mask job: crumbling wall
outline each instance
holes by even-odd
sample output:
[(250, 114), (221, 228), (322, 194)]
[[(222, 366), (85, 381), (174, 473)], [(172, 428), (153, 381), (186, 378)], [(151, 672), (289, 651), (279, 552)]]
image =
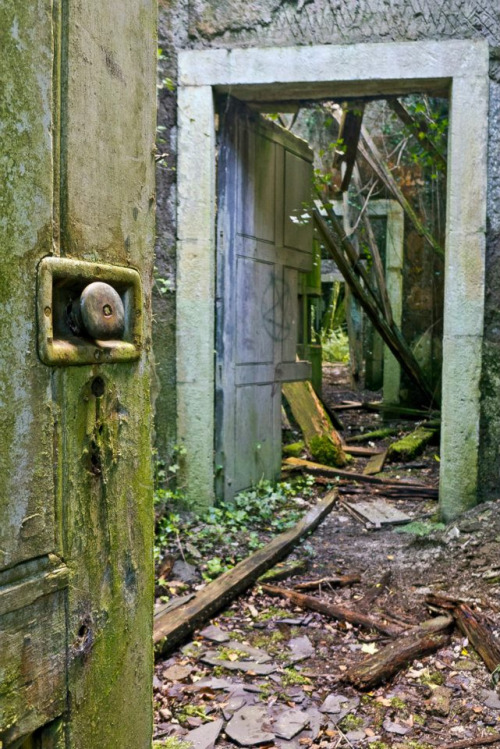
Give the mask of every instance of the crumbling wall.
[[(487, 39), (491, 50), (486, 295), (480, 462), (481, 492), (484, 498), (494, 496), (500, 489), (500, 8), (497, 0), (450, 0), (445, 4), (437, 0), (282, 0), (255, 0), (245, 3), (231, 0), (160, 0), (160, 44), (165, 58), (160, 61), (161, 80), (168, 78), (176, 82), (176, 52), (186, 48), (270, 46), (457, 39)], [(174, 374), (175, 352), (174, 324), (175, 292), (175, 87), (164, 85), (159, 92), (159, 124), (167, 129), (162, 132), (168, 143), (168, 165), (160, 167), (158, 181), (158, 221), (157, 266), (172, 285), (167, 297), (156, 299), (156, 335), (155, 340), (159, 393), (157, 400), (157, 434), (160, 453), (166, 455), (175, 438), (174, 424), (175, 418)]]

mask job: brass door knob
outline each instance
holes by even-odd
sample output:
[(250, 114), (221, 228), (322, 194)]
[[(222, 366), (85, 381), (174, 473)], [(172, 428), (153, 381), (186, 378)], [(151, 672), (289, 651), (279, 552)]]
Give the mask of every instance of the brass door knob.
[(83, 324), (89, 336), (94, 339), (100, 340), (121, 339), (124, 333), (125, 323), (125, 316), (123, 303), (117, 291), (107, 283), (97, 281), (89, 284), (83, 291), (80, 298), (80, 311)]

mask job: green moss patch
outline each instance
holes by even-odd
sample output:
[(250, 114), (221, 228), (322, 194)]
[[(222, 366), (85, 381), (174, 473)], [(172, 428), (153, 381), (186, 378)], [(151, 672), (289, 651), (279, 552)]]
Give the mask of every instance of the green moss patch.
[(400, 461), (402, 462), (411, 460), (422, 454), (428, 444), (434, 436), (435, 432), (431, 430), (420, 427), (410, 434), (394, 443), (388, 448), (387, 459), (393, 461)]

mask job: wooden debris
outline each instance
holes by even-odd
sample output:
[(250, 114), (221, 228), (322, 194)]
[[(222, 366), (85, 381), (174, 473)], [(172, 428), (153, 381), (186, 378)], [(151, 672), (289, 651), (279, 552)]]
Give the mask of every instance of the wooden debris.
[(354, 445), (344, 445), (344, 452), (349, 455), (356, 457), (372, 457), (379, 456), (384, 453), (384, 450), (380, 450), (379, 448), (373, 448)]
[(430, 620), (408, 631), (373, 655), (367, 656), (363, 661), (352, 668), (345, 675), (345, 680), (360, 689), (371, 689), (392, 677), (409, 663), (416, 659), (432, 653), (448, 644), (450, 637), (449, 631), (453, 623), (453, 619), (448, 616), (441, 616)]
[(276, 586), (266, 585), (262, 585), (262, 591), (270, 595), (279, 596), (291, 601), (296, 605), (302, 608), (319, 612), (330, 618), (362, 626), (371, 630), (376, 630), (387, 636), (392, 637), (396, 636), (402, 632), (401, 628), (393, 626), (362, 613), (351, 610), (346, 607), (324, 602), (312, 596), (305, 595), (294, 590), (284, 589)]
[(315, 580), (305, 581), (294, 586), (294, 590), (299, 591), (315, 590), (319, 588), (323, 585), (328, 585), (342, 587), (346, 587), (360, 582), (362, 577), (358, 574), (350, 574), (350, 575), (327, 577), (320, 578)]
[(359, 262), (354, 247), (343, 231), (341, 226), (331, 207), (326, 204), (324, 207), (328, 215), (328, 224), (317, 208), (313, 211), (315, 223), (324, 245), (331, 255), (352, 292), (356, 297), (375, 328), (407, 374), (420, 390), (428, 399), (430, 405), (437, 399), (433, 388), (411, 349), (403, 337), (397, 325), (386, 318), (378, 296), (374, 291), (370, 279), (364, 266)]
[(483, 660), (489, 671), (494, 673), (500, 666), (500, 643), (493, 633), (485, 617), (471, 609), (469, 605), (459, 599), (429, 593), (426, 597), (426, 604), (447, 610), (453, 615), (459, 628)]
[(340, 189), (343, 193), (348, 190), (356, 158), (361, 130), (363, 116), (365, 104), (363, 101), (354, 101), (349, 103), (348, 107), (344, 107), (341, 118), (338, 140), (342, 142), (344, 152), (333, 161), (341, 161), (345, 166)]
[(400, 481), (396, 482), (387, 481), (378, 477), (366, 475), (328, 466), (297, 458), (289, 458), (284, 461), (284, 465), (313, 474), (318, 474), (325, 477), (340, 477), (355, 482), (375, 484), (381, 487), (403, 491), (407, 493), (427, 495), (429, 497), (438, 497), (438, 490), (428, 486), (420, 484)]
[(476, 651), (481, 657), (490, 672), (495, 671), (500, 665), (500, 644), (493, 634), (488, 624), (478, 613), (473, 611), (467, 604), (461, 603), (454, 609), (453, 614), (461, 631), (468, 639)]
[(392, 574), (390, 570), (387, 570), (384, 574), (379, 582), (371, 586), (362, 599), (358, 602), (358, 606), (365, 609), (372, 605), (375, 600), (388, 589), (390, 582), (392, 578)]
[(387, 456), (388, 452), (386, 449), (375, 454), (368, 462), (363, 472), (366, 476), (375, 475), (381, 472), (384, 466)]
[(390, 445), (387, 451), (387, 459), (393, 461), (401, 461), (403, 462), (412, 460), (422, 454), (429, 443), (435, 435), (435, 431), (421, 427)]
[(309, 565), (307, 559), (302, 559), (300, 560), (281, 563), (266, 572), (259, 578), (259, 582), (277, 582), (307, 571)]
[(347, 443), (350, 445), (357, 443), (365, 442), (382, 439), (391, 436), (398, 435), (401, 431), (400, 427), (388, 427), (366, 432), (347, 438)]
[(286, 556), (302, 537), (314, 529), (330, 513), (338, 495), (334, 490), (327, 493), (325, 497), (301, 519), (295, 527), (276, 537), (265, 546), (208, 585), (196, 594), (193, 600), (172, 611), (160, 612), (154, 617), (154, 640), (158, 653), (165, 653), (171, 650), (192, 633), (194, 629), (206, 621), (237, 595), (248, 587), (264, 572)]
[(408, 515), (393, 507), (381, 499), (374, 499), (367, 501), (358, 501), (354, 502), (343, 499), (342, 504), (355, 518), (363, 522), (371, 524), (376, 528), (380, 528), (384, 525), (396, 525), (411, 522), (412, 519)]
[(330, 465), (344, 466), (347, 462), (340, 437), (335, 430), (321, 402), (314, 391), (309, 381), (283, 383), (282, 390), (294, 417), (301, 429), (308, 449), (312, 457), (323, 461)]
[(490, 745), (500, 742), (500, 733), (493, 734), (490, 734), (472, 739), (467, 739), (447, 744), (442, 744), (439, 749), (471, 749), (474, 747)]

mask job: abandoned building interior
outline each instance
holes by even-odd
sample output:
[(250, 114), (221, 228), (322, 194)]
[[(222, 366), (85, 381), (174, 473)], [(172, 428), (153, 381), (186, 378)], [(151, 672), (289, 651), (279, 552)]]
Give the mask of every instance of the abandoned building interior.
[(500, 12), (496, 2), (345, 0), (119, 0), (2, 0), (1, 18), (0, 284), (0, 749), (228, 749), (235, 746), (326, 749), (459, 749), (500, 743), (500, 566), (500, 217)]

